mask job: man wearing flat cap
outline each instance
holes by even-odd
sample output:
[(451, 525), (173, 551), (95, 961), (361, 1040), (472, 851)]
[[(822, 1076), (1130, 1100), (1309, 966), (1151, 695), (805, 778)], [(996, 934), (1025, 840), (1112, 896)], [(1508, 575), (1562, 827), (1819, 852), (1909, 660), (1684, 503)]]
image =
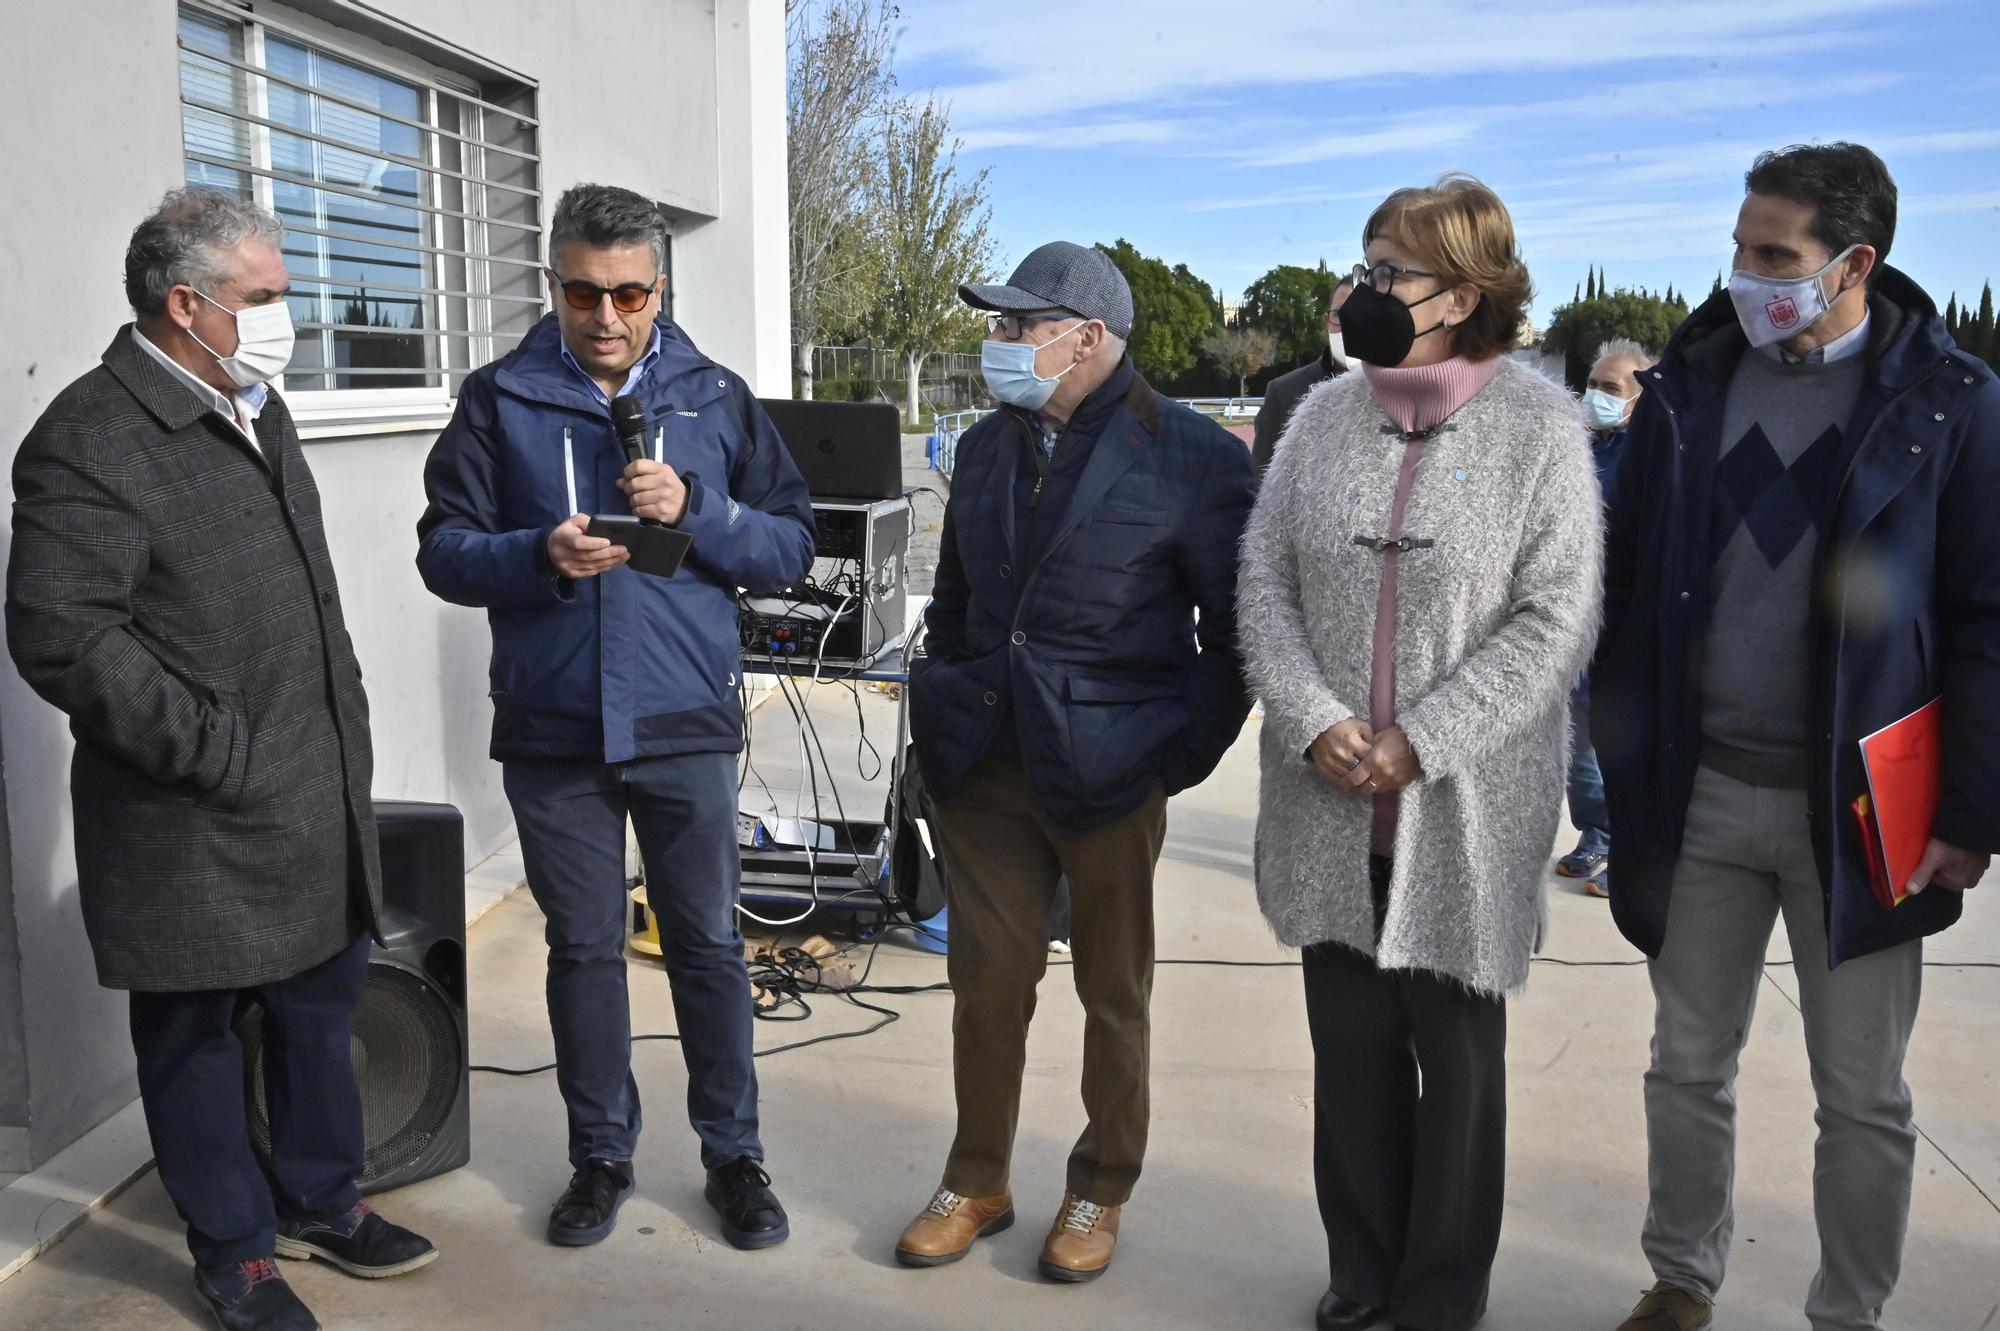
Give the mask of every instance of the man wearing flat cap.
[(948, 889), (957, 1127), (939, 1189), (898, 1241), (897, 1258), (913, 1267), (946, 1264), (1015, 1219), (1008, 1178), (1030, 1021), (1047, 958), (1047, 920), (1059, 877), (1071, 882), (1074, 980), (1086, 1014), (1082, 1082), (1086, 1126), (1069, 1159), (1066, 1192), (1040, 1256), (1046, 1278), (1077, 1283), (1101, 1275), (1113, 1257), (1121, 1212), (1140, 1173), (1148, 1129), (1149, 1002), (1154, 958), (1153, 877), (1164, 839), (1167, 798), (1206, 779), (1234, 740), (1249, 709), (1234, 632), (1237, 547), (1255, 492), (1249, 450), (1219, 425), (1155, 393), (1125, 353), (1134, 309), (1125, 278), (1102, 251), (1056, 241), (1032, 251), (1004, 285), (962, 285), (961, 299), (991, 313), (981, 366), (998, 409), (961, 438), (929, 613), (927, 654), (912, 665), (912, 736), (930, 789)]

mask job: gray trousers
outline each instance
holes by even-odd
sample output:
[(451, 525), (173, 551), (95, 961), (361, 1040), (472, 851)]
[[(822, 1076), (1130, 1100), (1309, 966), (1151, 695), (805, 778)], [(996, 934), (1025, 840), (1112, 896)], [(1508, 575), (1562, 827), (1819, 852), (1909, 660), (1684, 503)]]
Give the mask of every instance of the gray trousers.
[(1916, 941), (1828, 968), (1822, 891), (1811, 845), (1804, 792), (1752, 787), (1703, 767), (1697, 776), (1661, 954), (1649, 967), (1657, 1005), (1651, 1067), (1645, 1077), (1651, 1199), (1641, 1242), (1656, 1277), (1713, 1298), (1722, 1284), (1732, 1235), (1737, 1068), (1751, 1023), (1770, 932), (1781, 910), (1794, 956), (1818, 1127), (1813, 1184), (1821, 1263), (1807, 1293), (1805, 1312), (1814, 1331), (1875, 1331), (1899, 1273), (1909, 1211), (1916, 1133), (1902, 1068), (1921, 993), (1921, 943)]

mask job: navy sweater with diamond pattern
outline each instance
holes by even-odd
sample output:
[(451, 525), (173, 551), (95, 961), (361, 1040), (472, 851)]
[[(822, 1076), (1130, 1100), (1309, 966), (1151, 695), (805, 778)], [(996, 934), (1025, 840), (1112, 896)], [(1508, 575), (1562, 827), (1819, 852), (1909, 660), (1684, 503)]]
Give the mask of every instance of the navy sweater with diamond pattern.
[(1843, 439), (1867, 372), (1867, 356), (1857, 355), (1826, 363), (1790, 363), (1754, 350), (1741, 356), (1729, 386), (1715, 480), (1712, 612), (1702, 674), (1702, 763), (1737, 780), (1762, 786), (1804, 790), (1811, 779), (1812, 595), (1819, 544), (1836, 497)]

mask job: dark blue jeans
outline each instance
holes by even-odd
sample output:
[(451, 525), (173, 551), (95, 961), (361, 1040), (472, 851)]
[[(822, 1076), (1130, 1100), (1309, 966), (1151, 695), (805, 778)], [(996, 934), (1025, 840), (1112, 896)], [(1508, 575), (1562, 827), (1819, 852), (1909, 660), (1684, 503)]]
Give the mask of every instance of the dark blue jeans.
[[(299, 1219), (342, 1215), (361, 1199), (355, 1183), (365, 1163), (362, 1108), (350, 1048), (350, 1019), (365, 987), (369, 941), (364, 934), (331, 959), (285, 980), (250, 989), (130, 994), (131, 1028), (142, 1100), (161, 1181), (185, 1223), (190, 1251), (199, 1265), (216, 1266), (273, 1255), (277, 1209)], [(262, 1063), (272, 1142), (272, 1172), (266, 1176), (252, 1148), (245, 1114), (243, 1051), (232, 1030), (239, 999), (246, 992), (264, 1005)]]
[(1568, 797), (1572, 822), (1580, 834), (1578, 849), (1597, 855), (1608, 855), (1610, 850), (1610, 825), (1603, 778), (1590, 734), (1588, 692), (1580, 690), (1570, 701), (1573, 748), (1568, 781)]
[(632, 1159), (642, 1122), (638, 1090), (632, 1073), (626, 949), (630, 914), (625, 875), (626, 825), (630, 816), (647, 869), (649, 906), (657, 916), (688, 1080), (687, 1105), (706, 1169), (746, 1156), (761, 1160), (753, 1047), (753, 1009), (735, 908), (740, 885), (736, 759), (725, 752), (642, 759), (614, 765), (592, 760), (511, 760), (504, 765), (504, 783), (517, 823), (530, 890), (547, 918), (547, 1000), (556, 1054), (558, 1084), (568, 1112), (570, 1161)]

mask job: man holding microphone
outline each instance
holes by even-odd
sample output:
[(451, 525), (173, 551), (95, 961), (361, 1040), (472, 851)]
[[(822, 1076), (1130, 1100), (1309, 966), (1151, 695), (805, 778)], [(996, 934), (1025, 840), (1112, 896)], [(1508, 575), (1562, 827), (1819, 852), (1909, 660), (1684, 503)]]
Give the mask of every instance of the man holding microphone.
[[(662, 312), (666, 225), (652, 202), (626, 189), (581, 183), (561, 196), (550, 228), (548, 281), (554, 308), (507, 357), (472, 374), (426, 465), (418, 570), (442, 599), (487, 610), (492, 630), (493, 758), (501, 761), (533, 895), (549, 921), (547, 995), (574, 1175), (549, 1219), (549, 1240), (569, 1247), (602, 1241), (634, 1186), (631, 1162), (642, 1120), (631, 1066), (626, 970), (625, 836), (629, 816), (649, 870), (649, 903), (658, 916), (688, 1074), (688, 1108), (724, 1237), (738, 1248), (767, 1248), (788, 1237), (788, 1221), (761, 1163), (749, 988), (737, 920), (736, 755), (742, 746), (736, 592), (785, 588), (809, 568), (814, 540), (808, 490), (745, 381), (704, 357)], [(627, 569), (628, 547), (588, 534), (589, 514), (627, 510), (692, 538), (684, 565), (670, 578)], [(634, 433), (634, 408), (643, 413), (644, 458), (630, 461), (619, 432)]]

